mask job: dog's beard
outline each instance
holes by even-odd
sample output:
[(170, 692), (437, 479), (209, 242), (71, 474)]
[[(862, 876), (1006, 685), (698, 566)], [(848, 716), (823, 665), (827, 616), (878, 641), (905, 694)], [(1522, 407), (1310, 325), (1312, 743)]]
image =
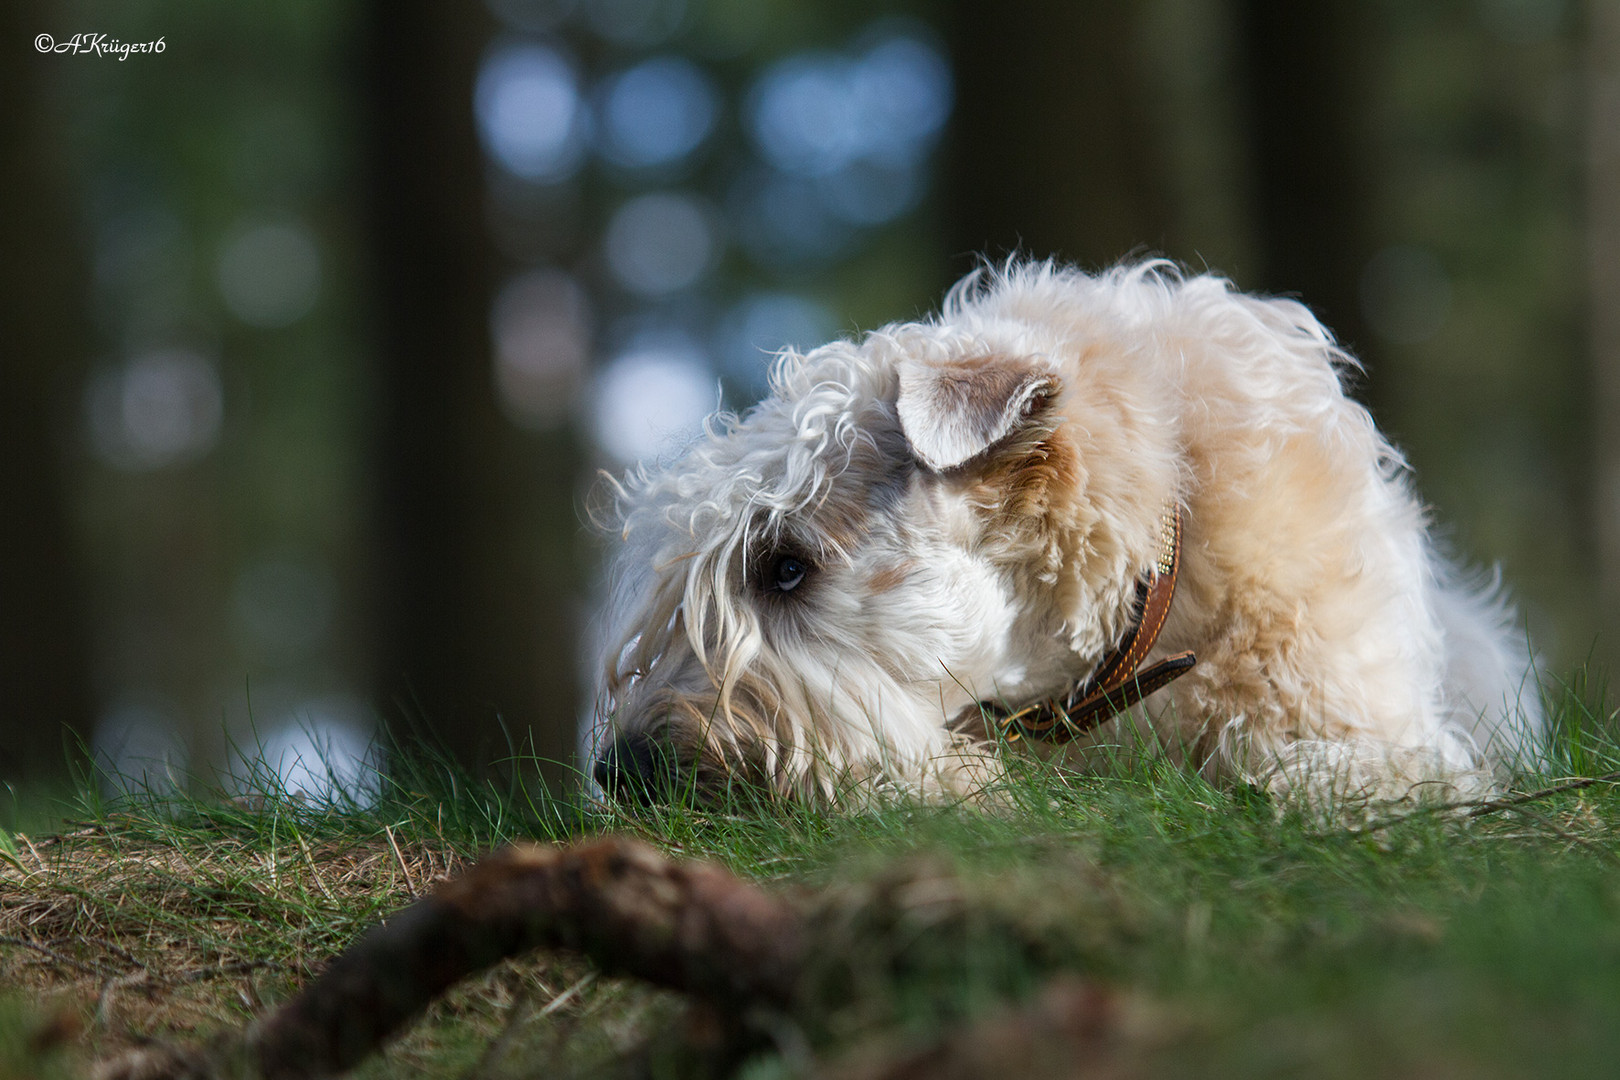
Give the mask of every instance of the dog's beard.
[(604, 703), (607, 719), (596, 753), (597, 763), (616, 755), (627, 765), (647, 765), (655, 774), (628, 793), (640, 797), (692, 795), (703, 799), (745, 786), (793, 800), (836, 801), (848, 790), (888, 778), (893, 785), (909, 786), (950, 739), (936, 701), (931, 708), (869, 658), (848, 658), (834, 671), (823, 666), (818, 650), (781, 653), (768, 649), (753, 651), (748, 665), (721, 679), (676, 643), (678, 655), (663, 655), (642, 674), (623, 680), (615, 698)]

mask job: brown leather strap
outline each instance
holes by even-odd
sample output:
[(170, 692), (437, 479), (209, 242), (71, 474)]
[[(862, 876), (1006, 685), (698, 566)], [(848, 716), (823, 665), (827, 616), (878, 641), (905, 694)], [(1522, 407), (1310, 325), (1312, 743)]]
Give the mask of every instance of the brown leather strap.
[(1092, 676), (1065, 695), (1036, 702), (995, 721), (1002, 736), (1009, 741), (1025, 738), (1057, 743), (1068, 742), (1128, 708), (1192, 668), (1197, 660), (1191, 651), (1180, 652), (1145, 669), (1139, 669), (1158, 638), (1173, 602), (1181, 554), (1181, 510), (1175, 503), (1165, 511), (1161, 532), (1161, 549), (1153, 567), (1137, 583), (1133, 624), (1119, 644), (1105, 656)]

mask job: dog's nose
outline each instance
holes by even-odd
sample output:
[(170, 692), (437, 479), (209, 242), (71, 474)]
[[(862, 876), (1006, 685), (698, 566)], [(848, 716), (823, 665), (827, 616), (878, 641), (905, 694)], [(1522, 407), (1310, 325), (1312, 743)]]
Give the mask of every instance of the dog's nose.
[(615, 799), (633, 801), (646, 804), (667, 801), (676, 789), (679, 775), (678, 763), (673, 748), (663, 741), (642, 733), (618, 736), (600, 752), (592, 770), (593, 778), (604, 791)]

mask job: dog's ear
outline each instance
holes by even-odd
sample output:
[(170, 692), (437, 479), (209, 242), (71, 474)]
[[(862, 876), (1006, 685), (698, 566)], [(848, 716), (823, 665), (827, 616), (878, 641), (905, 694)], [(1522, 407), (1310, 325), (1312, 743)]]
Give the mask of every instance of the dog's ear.
[(897, 413), (903, 431), (918, 459), (938, 472), (960, 466), (1002, 441), (1060, 390), (1059, 378), (1028, 360), (987, 357), (942, 364), (910, 359), (900, 361)]

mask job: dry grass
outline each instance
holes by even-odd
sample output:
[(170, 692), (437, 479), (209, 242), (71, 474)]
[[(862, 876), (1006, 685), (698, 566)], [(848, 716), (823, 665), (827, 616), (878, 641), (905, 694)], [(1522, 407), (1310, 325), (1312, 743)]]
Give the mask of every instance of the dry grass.
[(298, 839), (266, 847), (261, 837), (200, 839), (193, 832), (185, 844), (129, 835), (115, 818), (49, 838), (16, 837), (16, 855), (0, 864), (0, 983), (45, 1004), (47, 1012), (72, 1014), (90, 1030), (100, 1051), (152, 1037), (193, 1034), (239, 1023), (285, 993), (364, 927), (458, 869), (465, 858), (447, 845), (397, 841), (387, 829), (369, 838), (311, 842)]
[[(301, 835), (289, 829), (211, 836), (194, 828), (154, 831), (150, 818), (116, 815), (53, 837), (14, 836), (14, 855), (0, 851), (0, 986), (12, 991), (0, 1004), (27, 1015), (20, 1066), (0, 1055), (0, 1078), (33, 1074), (44, 1057), (56, 1057), (71, 1077), (94, 1062), (150, 1041), (200, 1040), (239, 1027), (292, 993), (358, 934), (461, 869), (478, 850), (443, 838), (411, 839), (384, 825), (365, 835)], [(447, 996), (370, 1071), (398, 1075), (473, 1064), (487, 1072), (519, 1042), (531, 1048), (538, 1032), (553, 1041), (585, 1024), (600, 1056), (613, 1057), (635, 1043), (669, 1004), (662, 996), (629, 984), (597, 979), (586, 962), (548, 954), (505, 964)]]

